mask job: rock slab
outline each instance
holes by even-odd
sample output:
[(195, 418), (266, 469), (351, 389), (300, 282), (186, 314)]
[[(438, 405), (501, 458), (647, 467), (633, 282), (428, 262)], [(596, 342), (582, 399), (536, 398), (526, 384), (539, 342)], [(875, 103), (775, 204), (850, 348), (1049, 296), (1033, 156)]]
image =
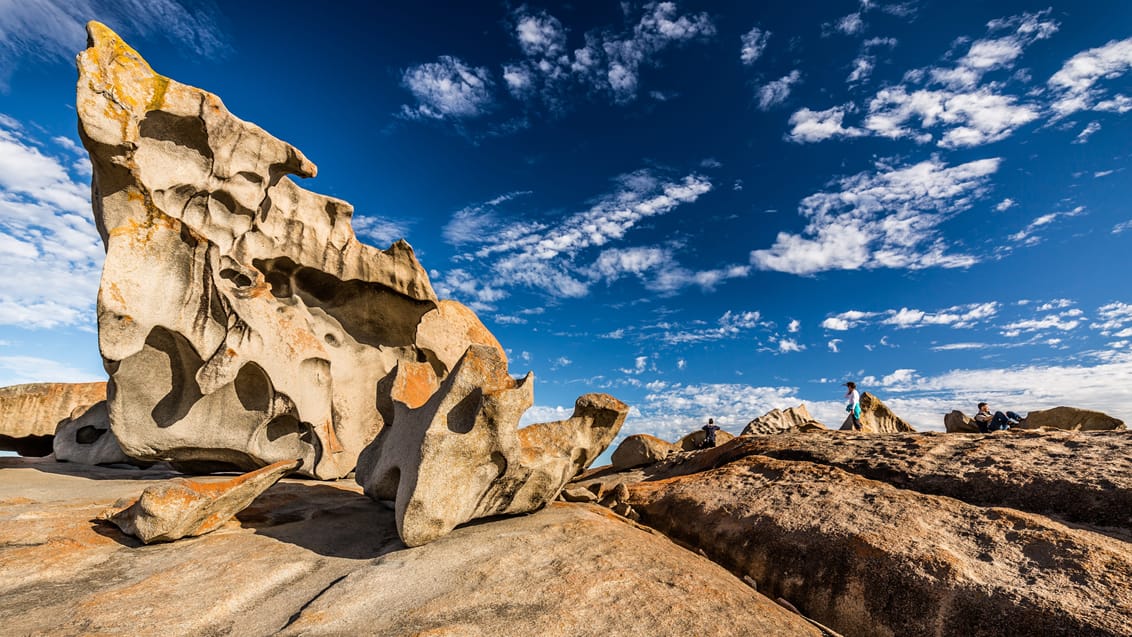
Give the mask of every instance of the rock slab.
[(0, 388), (0, 450), (16, 451), (25, 455), (43, 456), (52, 452), (51, 441), (59, 424), (106, 399), (106, 382), (92, 382), (88, 383), (33, 383)]
[(301, 461), (282, 461), (220, 483), (208, 483), (180, 478), (146, 488), (137, 499), (120, 501), (99, 516), (119, 527), (123, 532), (138, 538), (144, 543), (169, 542), (186, 537), (193, 537), (214, 531), (246, 507), (258, 496), (287, 474), (298, 468)]

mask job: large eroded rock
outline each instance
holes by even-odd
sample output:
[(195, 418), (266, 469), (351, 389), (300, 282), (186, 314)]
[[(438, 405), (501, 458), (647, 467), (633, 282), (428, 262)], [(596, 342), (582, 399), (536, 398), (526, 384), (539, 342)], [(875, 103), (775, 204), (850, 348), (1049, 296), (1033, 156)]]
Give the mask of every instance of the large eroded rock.
[(410, 246), (401, 240), (384, 252), (357, 242), (351, 226), (351, 205), (301, 188), (288, 176), (313, 177), (316, 166), (295, 148), (229, 113), (217, 96), (156, 74), (140, 56), (104, 25), (93, 22), (88, 26), (88, 48), (79, 55), (78, 106), (81, 138), (93, 161), (93, 212), (107, 251), (98, 298), (99, 346), (111, 379), (108, 403), (111, 426), (125, 453), (140, 459), (177, 461), (182, 466), (255, 468), (283, 460), (302, 459), (302, 474), (322, 478), (339, 478), (353, 469), (358, 455), (392, 416), (392, 404), (381, 390), (399, 361), (426, 361), (440, 379), (446, 376), (470, 343), (503, 349), (470, 310), (452, 301), (439, 301)]
[(394, 414), (390, 424), (359, 459), (356, 478), (373, 499), (394, 501), (399, 535), (408, 546), (418, 546), (437, 539), (466, 521), (492, 515), (523, 513), (538, 509), (556, 497), (564, 485), (592, 462), (610, 443), (627, 415), (628, 407), (604, 393), (580, 396), (571, 419), (517, 429), (520, 418), (533, 400), (533, 376), (515, 380), (508, 374), (506, 362), (494, 347), (471, 346), (450, 375), (434, 390), (436, 380), (427, 364), (401, 363), (391, 386)]
[(76, 416), (63, 421), (58, 427), (52, 442), (55, 458), (60, 461), (75, 462), (85, 464), (145, 464), (126, 455), (113, 432), (111, 431), (106, 401), (101, 401)]
[(635, 434), (625, 438), (611, 456), (611, 465), (616, 469), (623, 469), (652, 464), (682, 450), (679, 447), (659, 438), (646, 434)]
[[(873, 394), (866, 392), (860, 398), (862, 432), (871, 433), (915, 432), (912, 426), (895, 414), (892, 410)], [(851, 415), (847, 415), (840, 429), (844, 431), (851, 431), (853, 423)]]
[[(318, 482), (285, 479), (271, 487), (235, 518), (209, 534), (181, 542), (145, 546), (112, 526), (90, 522), (103, 507), (170, 477), (166, 471), (128, 470), (0, 457), (0, 632), (6, 635), (189, 635), (359, 634), (398, 637), (433, 635), (500, 637), (568, 637), (714, 635), (819, 636), (806, 621), (779, 608), (724, 569), (658, 535), (590, 506), (555, 504), (535, 514), (464, 527), (424, 548), (408, 549), (397, 539), (394, 513), (366, 498), (352, 481)], [(221, 483), (225, 478), (203, 477), (200, 482)]]
[(783, 410), (774, 409), (760, 417), (753, 420), (742, 430), (741, 435), (763, 435), (798, 432), (826, 431), (826, 427), (810, 415), (804, 404)]
[(106, 382), (92, 382), (88, 383), (33, 383), (0, 388), (0, 450), (16, 451), (24, 455), (43, 456), (52, 453), (52, 437), (60, 424), (106, 398)]
[(1066, 406), (1061, 406), (1043, 410), (1030, 411), (1018, 426), (1023, 429), (1035, 429), (1043, 427), (1048, 427), (1069, 430), (1094, 431), (1113, 430), (1125, 430), (1125, 422), (1101, 412)]

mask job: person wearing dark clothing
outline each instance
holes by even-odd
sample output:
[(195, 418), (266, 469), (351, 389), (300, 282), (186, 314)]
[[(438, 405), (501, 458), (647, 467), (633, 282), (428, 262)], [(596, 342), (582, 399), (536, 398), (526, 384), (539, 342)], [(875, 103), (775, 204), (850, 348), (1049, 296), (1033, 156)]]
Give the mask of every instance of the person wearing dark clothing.
[(716, 432), (720, 430), (720, 427), (714, 424), (714, 420), (710, 418), (707, 424), (702, 428), (705, 432), (704, 439), (700, 446), (701, 449), (715, 448), (716, 444)]
[(992, 414), (987, 403), (983, 402), (978, 404), (978, 412), (974, 417), (975, 422), (981, 433), (988, 433), (993, 431), (1006, 430), (1018, 424), (1023, 418), (1012, 411), (1003, 412), (999, 411)]

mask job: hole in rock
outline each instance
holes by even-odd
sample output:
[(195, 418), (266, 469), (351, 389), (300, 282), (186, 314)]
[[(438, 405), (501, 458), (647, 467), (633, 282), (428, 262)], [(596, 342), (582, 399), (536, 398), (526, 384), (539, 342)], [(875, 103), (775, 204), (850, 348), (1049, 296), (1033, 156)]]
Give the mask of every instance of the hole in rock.
[(303, 434), (301, 430), (300, 422), (294, 417), (290, 415), (281, 415), (271, 420), (266, 426), (265, 435), (269, 441), (274, 442), (288, 435), (295, 435), (301, 439)]
[(234, 389), (241, 404), (247, 411), (266, 412), (270, 404), (273, 391), (270, 380), (265, 372), (259, 365), (249, 362), (241, 367), (234, 381)]
[(239, 287), (248, 287), (252, 285), (252, 281), (250, 277), (232, 268), (226, 268), (220, 271), (221, 278), (231, 281)]
[(463, 434), (469, 433), (473, 428), (482, 403), (482, 392), (481, 388), (476, 388), (453, 407), (447, 415), (447, 428), (454, 433)]
[(100, 437), (106, 433), (106, 430), (89, 425), (87, 425), (80, 428), (76, 431), (76, 441), (80, 444), (92, 444), (97, 441)]

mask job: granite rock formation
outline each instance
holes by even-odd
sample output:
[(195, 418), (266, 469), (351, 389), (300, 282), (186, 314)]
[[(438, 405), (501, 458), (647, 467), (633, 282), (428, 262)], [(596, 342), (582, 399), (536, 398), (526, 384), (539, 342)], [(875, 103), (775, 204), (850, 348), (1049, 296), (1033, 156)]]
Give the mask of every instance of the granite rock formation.
[(79, 55), (78, 107), (81, 139), (92, 157), (94, 215), (107, 252), (98, 300), (99, 344), (111, 382), (108, 403), (111, 426), (126, 453), (139, 459), (177, 461), (184, 467), (252, 469), (282, 460), (302, 459), (302, 474), (320, 478), (339, 478), (353, 469), (360, 452), (390, 419), (393, 406), (382, 390), (399, 361), (427, 362), (439, 378), (445, 377), (471, 343), (503, 349), (471, 311), (453, 301), (439, 301), (410, 246), (401, 240), (383, 252), (358, 242), (352, 229), (350, 204), (299, 188), (289, 176), (312, 177), (317, 168), (296, 149), (230, 114), (217, 96), (161, 76), (105, 25), (88, 25), (88, 48)]
[[(871, 393), (865, 392), (860, 397), (862, 433), (881, 433), (914, 432), (914, 428), (905, 421), (897, 416), (881, 400)], [(844, 431), (851, 431), (853, 424), (851, 415), (847, 415), (840, 429)]]
[(12, 450), (24, 455), (43, 456), (52, 453), (52, 438), (60, 424), (106, 398), (106, 382), (93, 382), (89, 383), (35, 383), (0, 388), (0, 450)]
[(867, 434), (834, 432), (792, 436), (745, 436), (707, 452), (678, 455), (646, 468), (629, 471), (593, 470), (575, 483), (595, 492), (610, 484), (622, 495), (605, 501), (743, 577), (756, 581), (761, 593), (785, 599), (807, 616), (845, 635), (1125, 635), (1132, 619), (1132, 438), (1124, 432), (1037, 432), (1003, 436), (951, 434), (894, 434), (880, 438)]
[(565, 484), (584, 469), (609, 445), (628, 413), (628, 407), (605, 394), (588, 394), (578, 399), (573, 416), (568, 420), (517, 428), (520, 417), (533, 401), (533, 376), (515, 380), (508, 374), (505, 360), (494, 347), (471, 345), (449, 376), (434, 389), (436, 379), (427, 363), (399, 363), (392, 381), (393, 415), (390, 424), (360, 456), (355, 477), (372, 499), (394, 501), (399, 535), (408, 546), (418, 546), (442, 537), (458, 525), (476, 518), (533, 511), (554, 499)]
[(623, 469), (652, 464), (667, 457), (671, 454), (681, 451), (679, 447), (659, 438), (646, 434), (635, 434), (625, 438), (614, 451), (611, 456), (611, 463), (614, 468)]
[(148, 487), (137, 498), (120, 500), (98, 517), (119, 527), (123, 532), (136, 537), (144, 543), (169, 542), (186, 537), (198, 536), (216, 530), (251, 503), (254, 499), (289, 473), (298, 468), (300, 460), (278, 462), (249, 473), (218, 483), (209, 483), (180, 478)]
[(804, 404), (783, 410), (774, 409), (760, 417), (753, 420), (742, 430), (741, 435), (763, 435), (798, 432), (824, 431), (828, 429), (810, 415)]
[[(15, 635), (178, 635), (371, 634), (393, 637), (440, 635), (519, 637), (564, 637), (700, 635), (780, 637), (821, 634), (802, 618), (787, 612), (723, 568), (653, 532), (592, 506), (555, 503), (535, 514), (464, 527), (422, 548), (406, 548), (398, 539), (393, 512), (372, 502), (353, 481), (280, 480), (219, 529), (191, 540), (145, 546), (111, 525), (90, 521), (112, 502), (169, 479), (168, 471), (104, 468), (26, 458), (0, 458), (0, 633)], [(213, 484), (226, 478), (202, 477), (199, 482)]]
[(1028, 413), (1018, 426), (1022, 429), (1035, 429), (1043, 427), (1050, 427), (1059, 429), (1089, 431), (1122, 430), (1126, 428), (1124, 422), (1101, 412), (1066, 406), (1060, 406), (1044, 410), (1036, 410)]

